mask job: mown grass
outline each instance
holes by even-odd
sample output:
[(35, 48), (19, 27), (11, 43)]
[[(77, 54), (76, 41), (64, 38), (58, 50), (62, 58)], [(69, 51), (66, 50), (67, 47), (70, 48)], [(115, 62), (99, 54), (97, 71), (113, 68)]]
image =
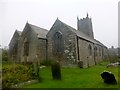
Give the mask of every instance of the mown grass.
[(43, 78), (42, 82), (26, 86), (23, 87), (26, 88), (118, 88), (118, 84), (116, 85), (109, 85), (104, 83), (100, 75), (101, 72), (105, 70), (111, 71), (115, 76), (118, 82), (118, 69), (117, 67), (107, 68), (106, 67), (107, 62), (103, 62), (105, 63), (101, 63), (95, 66), (89, 68), (83, 69), (75, 67), (73, 68), (66, 67), (62, 68), (64, 67), (61, 68), (62, 80), (54, 80), (52, 79), (51, 68), (49, 67), (47, 67), (41, 70), (40, 73), (41, 77)]

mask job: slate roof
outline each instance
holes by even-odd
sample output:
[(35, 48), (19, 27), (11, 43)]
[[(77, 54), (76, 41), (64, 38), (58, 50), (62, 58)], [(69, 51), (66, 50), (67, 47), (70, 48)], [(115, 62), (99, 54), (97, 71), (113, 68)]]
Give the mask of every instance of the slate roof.
[(46, 38), (46, 34), (48, 33), (48, 30), (42, 28), (31, 24), (29, 24), (29, 25), (34, 32), (36, 33), (38, 38)]
[(88, 36), (82, 32), (78, 30), (77, 30), (74, 28), (68, 25), (57, 19), (59, 21), (67, 27), (77, 35), (77, 36), (86, 40), (94, 43), (102, 46), (106, 47), (106, 46), (97, 40)]

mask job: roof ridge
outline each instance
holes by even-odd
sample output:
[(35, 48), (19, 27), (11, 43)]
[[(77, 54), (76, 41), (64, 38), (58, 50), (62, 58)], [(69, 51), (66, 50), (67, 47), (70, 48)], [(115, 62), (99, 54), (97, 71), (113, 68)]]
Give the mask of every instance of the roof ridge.
[(39, 27), (39, 26), (34, 25), (30, 23), (27, 23), (31, 26), (33, 26), (38, 28), (43, 29), (47, 31), (49, 31), (47, 29)]
[(61, 22), (63, 24), (69, 28), (71, 28), (75, 30), (76, 30), (76, 29), (69, 25), (63, 22), (57, 18), (57, 20)]
[[(99, 41), (95, 39), (88, 36), (82, 32), (78, 30), (77, 30), (74, 28), (61, 21), (58, 19), (56, 20), (58, 20), (64, 25), (68, 28), (78, 36), (85, 39), (89, 41), (100, 45), (105, 46), (104, 44), (103, 44)], [(81, 34), (80, 35), (80, 33), (81, 33)]]
[(20, 36), (22, 33), (23, 32), (16, 29), (16, 31), (14, 32), (17, 32)]
[(15, 30), (18, 32), (22, 32), (23, 31)]
[(28, 24), (31, 29), (35, 32), (38, 38), (46, 38), (46, 34), (48, 33), (48, 30), (37, 26), (32, 24)]

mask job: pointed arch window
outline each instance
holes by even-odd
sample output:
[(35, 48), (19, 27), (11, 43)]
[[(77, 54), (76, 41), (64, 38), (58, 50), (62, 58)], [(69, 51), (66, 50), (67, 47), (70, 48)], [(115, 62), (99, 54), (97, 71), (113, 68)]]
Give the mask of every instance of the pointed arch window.
[(63, 53), (64, 49), (63, 38), (63, 36), (61, 32), (56, 32), (53, 37), (53, 53), (55, 54), (57, 54), (60, 53), (58, 54)]
[(17, 55), (17, 47), (18, 49), (17, 45), (18, 46), (17, 42), (14, 46), (13, 50), (13, 54), (16, 55)]
[(99, 48), (99, 54), (101, 57), (101, 48)]
[(24, 42), (24, 56), (28, 56), (29, 54), (29, 42), (27, 41), (28, 42)]
[(94, 55), (97, 56), (97, 47), (95, 45), (94, 50)]
[(91, 57), (92, 53), (92, 47), (89, 43), (88, 50), (89, 50), (89, 54)]
[(104, 50), (102, 46), (102, 56), (104, 56)]

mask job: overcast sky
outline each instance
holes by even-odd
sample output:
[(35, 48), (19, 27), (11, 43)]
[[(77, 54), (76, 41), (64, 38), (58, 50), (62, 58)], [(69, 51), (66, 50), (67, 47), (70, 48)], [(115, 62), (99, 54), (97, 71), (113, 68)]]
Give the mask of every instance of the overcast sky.
[(16, 29), (20, 31), (22, 31), (27, 21), (32, 24), (46, 29), (50, 30), (50, 29), (57, 18), (57, 17), (63, 22), (77, 29), (77, 16), (80, 18), (86, 17), (87, 11), (92, 20), (93, 28), (95, 39), (99, 40), (101, 42), (108, 47), (115, 46), (113, 47), (117, 47), (118, 45), (118, 1), (120, 0), (1, 0), (0, 3), (0, 33), (0, 45), (1, 43), (3, 47), (8, 45)]

